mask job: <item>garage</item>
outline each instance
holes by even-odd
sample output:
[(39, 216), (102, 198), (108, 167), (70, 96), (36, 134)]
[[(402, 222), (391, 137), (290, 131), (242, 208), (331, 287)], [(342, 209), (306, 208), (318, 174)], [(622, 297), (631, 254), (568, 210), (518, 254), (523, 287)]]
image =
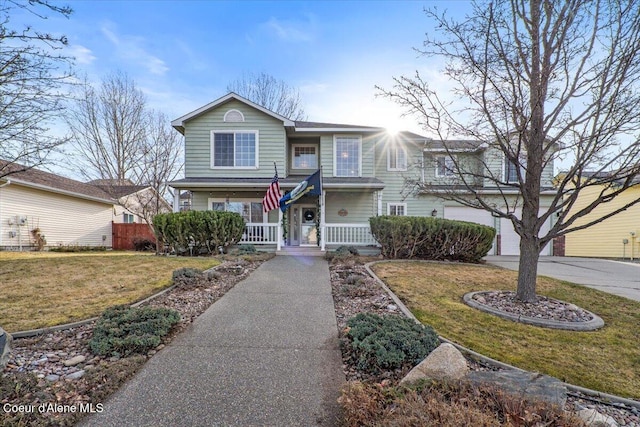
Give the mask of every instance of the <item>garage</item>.
[[(448, 219), (473, 222), (492, 227), (496, 227), (495, 218), (487, 211), (460, 206), (444, 206), (444, 218)], [(491, 255), (519, 255), (519, 248), (520, 240), (519, 236), (515, 231), (511, 222), (507, 219), (500, 218), (498, 222), (499, 226), (497, 230), (500, 237), (500, 254), (496, 253), (496, 247), (495, 240), (489, 254)], [(551, 255), (552, 245), (547, 245), (541, 253), (542, 256)], [(541, 230), (542, 234), (546, 234), (550, 227), (548, 221)], [(519, 211), (515, 214), (520, 215)]]
[[(502, 218), (500, 220), (501, 248), (501, 255), (520, 255), (519, 246), (520, 241), (518, 233), (517, 235), (510, 220)], [(551, 255), (552, 245), (548, 244), (539, 255), (543, 256), (547, 256)], [(547, 221), (542, 228), (540, 234), (543, 235), (549, 231), (551, 222)], [(521, 214), (519, 209), (515, 213), (519, 218)]]
[[(494, 218), (489, 212), (482, 210), (459, 206), (444, 206), (444, 218), (447, 219), (472, 222), (492, 227), (495, 227)], [(489, 252), (489, 255), (496, 255), (496, 251), (495, 238), (493, 244)]]

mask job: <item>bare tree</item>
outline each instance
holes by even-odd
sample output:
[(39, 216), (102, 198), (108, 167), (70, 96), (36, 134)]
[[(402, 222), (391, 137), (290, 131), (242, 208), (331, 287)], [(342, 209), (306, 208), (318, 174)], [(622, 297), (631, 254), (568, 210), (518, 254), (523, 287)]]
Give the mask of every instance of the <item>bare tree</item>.
[(46, 19), (48, 13), (60, 14), (67, 17), (73, 12), (69, 7), (52, 5), (48, 0), (8, 0), (0, 3), (0, 158), (7, 161), (0, 169), (0, 177), (24, 170), (43, 163), (49, 153), (67, 141), (66, 138), (56, 137), (49, 134), (49, 127), (52, 121), (59, 116), (66, 93), (72, 83), (73, 74), (71, 70), (72, 58), (60, 54), (58, 50), (67, 45), (67, 37), (40, 32), (29, 26), (18, 28), (11, 28), (11, 16), (17, 10), (27, 11), (36, 19)]
[(141, 159), (134, 171), (135, 182), (148, 185), (156, 192), (155, 197), (150, 198), (146, 196), (139, 197), (134, 201), (140, 208), (140, 214), (150, 225), (155, 214), (171, 210), (164, 199), (169, 195), (169, 187), (168, 183), (176, 178), (182, 170), (182, 137), (170, 126), (170, 122), (163, 112), (150, 111), (148, 120), (147, 135), (141, 146)]
[[(556, 237), (593, 225), (626, 209), (640, 200), (636, 200), (584, 224), (574, 225), (577, 219), (593, 212), (595, 208), (612, 200), (629, 187), (638, 183), (640, 114), (636, 113), (640, 100), (640, 7), (635, 0), (498, 0), (491, 2), (473, 2), (473, 11), (462, 20), (452, 19), (434, 9), (425, 10), (438, 34), (427, 38), (420, 52), (431, 58), (444, 60), (443, 74), (453, 87), (451, 98), (433, 87), (419, 74), (396, 78), (393, 89), (378, 88), (381, 94), (405, 106), (407, 114), (416, 114), (424, 128), (438, 136), (451, 155), (453, 150), (448, 142), (451, 135), (485, 142), (488, 152), (497, 152), (507, 165), (513, 165), (515, 179), (508, 179), (504, 173), (496, 173), (488, 158), (473, 167), (456, 160), (452, 167), (464, 191), (442, 191), (443, 186), (410, 178), (405, 181), (413, 194), (434, 193), (448, 200), (491, 212), (494, 216), (509, 219), (520, 238), (520, 254), (517, 299), (535, 303), (537, 267), (540, 251)], [(545, 209), (540, 206), (543, 173), (558, 159), (571, 159), (571, 166), (558, 177), (550, 206)], [(572, 208), (581, 191), (590, 188), (602, 188), (598, 196), (587, 206), (579, 210)], [(496, 188), (499, 196), (491, 198), (478, 185), (479, 181)], [(555, 214), (556, 220), (548, 232), (542, 233), (543, 225)]]
[(269, 110), (292, 120), (305, 120), (306, 116), (299, 93), (299, 90), (276, 78), (263, 72), (259, 74), (248, 73), (244, 75), (239, 79), (231, 83), (227, 86), (227, 90), (235, 93)]
[(125, 180), (131, 178), (142, 155), (141, 147), (146, 137), (146, 127), (148, 123), (148, 116), (146, 110), (146, 98), (127, 75), (121, 72), (117, 72), (104, 77), (97, 92), (86, 80), (76, 98), (75, 104), (69, 111), (67, 122), (73, 136), (73, 144), (78, 154), (78, 171), (88, 179), (99, 178), (97, 179)]

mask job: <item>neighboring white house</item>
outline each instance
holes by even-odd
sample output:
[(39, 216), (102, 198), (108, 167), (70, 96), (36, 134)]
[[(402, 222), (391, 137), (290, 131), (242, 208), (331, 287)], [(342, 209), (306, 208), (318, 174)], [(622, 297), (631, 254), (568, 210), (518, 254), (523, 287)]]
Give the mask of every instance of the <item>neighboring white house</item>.
[(96, 246), (112, 247), (112, 225), (114, 205), (115, 201), (105, 192), (98, 187), (33, 168), (13, 173), (15, 171), (25, 169), (20, 165), (0, 160), (0, 170), (4, 176), (0, 178), (0, 248), (7, 249), (27, 250), (37, 245), (31, 231), (38, 228), (46, 241), (46, 247), (53, 247), (63, 245)]
[(91, 185), (96, 186), (107, 193), (119, 202), (114, 207), (114, 217), (113, 221), (116, 223), (145, 223), (151, 220), (153, 216), (158, 213), (166, 213), (172, 211), (172, 207), (155, 189), (150, 186), (144, 185), (136, 185), (128, 179), (120, 180), (98, 179), (86, 183)]

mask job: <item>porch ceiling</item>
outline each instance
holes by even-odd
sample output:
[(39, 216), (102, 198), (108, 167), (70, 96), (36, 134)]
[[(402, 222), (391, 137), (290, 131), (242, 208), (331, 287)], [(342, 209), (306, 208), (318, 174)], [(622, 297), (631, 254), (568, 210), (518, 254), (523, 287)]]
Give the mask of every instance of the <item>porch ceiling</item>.
[[(186, 178), (170, 182), (170, 187), (181, 189), (209, 189), (246, 188), (250, 189), (261, 188), (267, 189), (272, 180), (271, 178), (215, 178), (202, 177), (198, 178)], [(376, 178), (343, 177), (328, 177), (323, 179), (323, 187), (326, 189), (364, 189), (377, 190), (385, 188), (385, 183)], [(281, 188), (288, 189), (293, 188), (306, 178), (306, 176), (290, 176), (279, 180)]]

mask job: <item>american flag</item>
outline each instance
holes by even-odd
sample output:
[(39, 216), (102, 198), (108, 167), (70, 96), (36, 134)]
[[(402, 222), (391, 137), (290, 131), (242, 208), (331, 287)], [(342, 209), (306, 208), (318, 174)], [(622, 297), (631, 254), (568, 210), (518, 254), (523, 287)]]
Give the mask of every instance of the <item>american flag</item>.
[(266, 194), (263, 199), (263, 206), (264, 212), (268, 212), (279, 207), (279, 201), (282, 196), (279, 184), (278, 178), (277, 167), (272, 181), (267, 190)]

